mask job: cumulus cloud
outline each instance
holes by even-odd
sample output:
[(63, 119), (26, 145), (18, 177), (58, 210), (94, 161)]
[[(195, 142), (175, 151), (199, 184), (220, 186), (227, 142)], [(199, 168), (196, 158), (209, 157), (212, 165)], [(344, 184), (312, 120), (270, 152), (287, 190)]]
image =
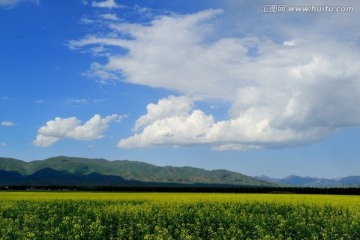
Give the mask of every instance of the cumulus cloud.
[(177, 97), (171, 96), (167, 98), (159, 100), (158, 104), (149, 104), (147, 107), (148, 113), (140, 117), (136, 122), (134, 130), (139, 130), (141, 127), (141, 134), (136, 133), (133, 137), (121, 140), (117, 146), (125, 148), (138, 147), (146, 147), (160, 145), (186, 145), (196, 143), (201, 143), (208, 142), (206, 135), (208, 131), (214, 123), (213, 117), (205, 115), (202, 111), (193, 109), (194, 105), (192, 100), (187, 97)]
[(10, 127), (15, 126), (15, 123), (14, 123), (10, 121), (2, 121), (0, 125), (6, 127)]
[(193, 102), (190, 98), (186, 97), (181, 97), (169, 96), (168, 98), (159, 100), (157, 104), (152, 104), (152, 103), (147, 106), (147, 114), (142, 116), (136, 121), (135, 126), (133, 130), (136, 131), (143, 127), (151, 124), (157, 120), (162, 120), (160, 119), (176, 116), (186, 116), (193, 107)]
[(93, 7), (104, 8), (110, 8), (108, 9), (116, 8), (120, 8), (121, 6), (116, 3), (115, 0), (107, 0), (103, 1), (93, 1), (92, 4)]
[(119, 121), (122, 117), (115, 114), (103, 118), (99, 115), (96, 114), (89, 120), (82, 125), (80, 119), (79, 121), (76, 117), (64, 118), (57, 117), (53, 120), (49, 121), (45, 125), (38, 129), (37, 136), (33, 143), (35, 146), (42, 147), (47, 147), (65, 138), (70, 138), (70, 139), (86, 141), (91, 140), (98, 139), (102, 138), (110, 123), (114, 121)]
[[(325, 35), (310, 34), (305, 37), (298, 36), (281, 41), (257, 35), (226, 37), (216, 36), (214, 21), (222, 14), (222, 10), (211, 9), (188, 15), (175, 15), (158, 17), (148, 24), (143, 25), (130, 23), (110, 24), (109, 28), (124, 37), (109, 38), (89, 36), (77, 41), (71, 41), (70, 46), (77, 48), (95, 45), (108, 45), (128, 50), (126, 54), (111, 54), (106, 64), (92, 63), (93, 77), (97, 74), (106, 82), (113, 80), (121, 80), (131, 83), (174, 90), (185, 96), (161, 99), (157, 104), (149, 104), (145, 115), (139, 117), (134, 126), (134, 135), (119, 142), (118, 147), (148, 147), (162, 145), (177, 145), (208, 144), (217, 150), (240, 150), (292, 146), (322, 140), (341, 128), (360, 126), (360, 87), (360, 52), (356, 42), (343, 42)], [(196, 101), (207, 101), (209, 98), (230, 102), (229, 118), (220, 120), (194, 107)], [(323, 26), (323, 21), (315, 23)]]
[[(199, 109), (195, 109), (193, 100), (187, 97), (171, 97), (165, 99), (159, 100), (158, 104), (148, 104), (148, 113), (142, 116), (137, 120), (134, 130), (139, 130), (132, 136), (119, 142), (118, 147), (124, 148), (162, 146), (163, 145), (184, 146), (204, 144), (208, 144), (212, 145), (214, 150), (224, 151), (225, 150), (239, 150), (258, 149), (266, 147), (280, 147), (286, 145), (296, 145), (306, 142), (319, 140), (327, 136), (330, 132), (329, 128), (319, 127), (315, 127), (299, 130), (288, 128), (283, 129), (271, 127), (271, 117), (264, 113), (259, 116), (259, 112), (255, 110), (250, 110), (246, 113), (234, 118), (215, 122), (213, 115), (208, 115)], [(176, 104), (181, 101), (182, 104), (181, 108)]]

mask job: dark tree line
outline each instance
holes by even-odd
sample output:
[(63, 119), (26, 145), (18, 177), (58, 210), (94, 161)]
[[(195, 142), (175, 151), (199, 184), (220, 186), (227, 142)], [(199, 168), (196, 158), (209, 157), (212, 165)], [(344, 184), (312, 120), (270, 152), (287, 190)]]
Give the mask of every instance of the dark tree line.
[(71, 191), (88, 191), (121, 192), (173, 192), (186, 193), (190, 192), (199, 193), (261, 193), (284, 194), (288, 193), (291, 194), (324, 194), (347, 195), (360, 195), (360, 188), (350, 187), (352, 188), (323, 188), (301, 187), (262, 187), (230, 186), (208, 185), (194, 185), (162, 184), (156, 184), (158, 185), (136, 186), (131, 185), (129, 186), (18, 186), (0, 187), (0, 190), (6, 191), (13, 190), (46, 191), (58, 191), (62, 190)]

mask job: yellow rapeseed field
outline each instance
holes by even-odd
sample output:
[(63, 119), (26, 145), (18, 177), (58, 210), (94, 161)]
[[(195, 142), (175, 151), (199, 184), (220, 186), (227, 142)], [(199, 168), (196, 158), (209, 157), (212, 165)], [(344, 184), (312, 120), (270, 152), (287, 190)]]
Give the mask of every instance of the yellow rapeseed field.
[(356, 196), (282, 194), (236, 194), (194, 193), (116, 193), (94, 192), (0, 192), (0, 239), (146, 239), (360, 239), (360, 197)]

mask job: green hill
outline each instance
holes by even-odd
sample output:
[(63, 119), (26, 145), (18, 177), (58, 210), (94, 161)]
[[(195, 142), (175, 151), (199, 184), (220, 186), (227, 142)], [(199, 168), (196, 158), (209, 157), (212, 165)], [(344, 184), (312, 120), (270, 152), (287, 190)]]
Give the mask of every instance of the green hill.
[[(80, 176), (92, 176), (92, 181), (96, 183), (94, 176), (102, 176), (103, 185), (106, 185), (106, 176), (117, 177), (123, 181), (134, 181), (158, 183), (205, 184), (220, 184), (229, 185), (252, 186), (273, 186), (277, 185), (238, 173), (225, 170), (216, 170), (210, 171), (198, 168), (188, 167), (170, 167), (172, 166), (161, 167), (142, 162), (123, 160), (110, 161), (103, 159), (94, 159), (59, 156), (47, 159), (27, 162), (15, 159), (7, 158), (0, 158), (0, 169), (2, 173), (7, 172), (19, 173), (24, 176), (33, 176), (42, 171), (47, 170), (47, 179), (51, 178), (51, 174), (57, 174), (73, 179), (72, 183), (76, 185), (76, 179), (85, 179)], [(49, 170), (56, 170), (53, 172), (49, 171)], [(37, 181), (41, 181), (40, 177)]]

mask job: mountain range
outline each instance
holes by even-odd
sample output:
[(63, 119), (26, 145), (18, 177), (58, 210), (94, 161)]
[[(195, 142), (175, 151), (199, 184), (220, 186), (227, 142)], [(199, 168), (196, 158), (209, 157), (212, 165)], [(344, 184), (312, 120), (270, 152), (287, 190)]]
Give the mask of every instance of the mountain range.
[(123, 160), (110, 161), (103, 159), (94, 159), (59, 156), (46, 159), (27, 162), (21, 160), (10, 158), (0, 158), (0, 186), (17, 186), (21, 185), (32, 186), (145, 186), (152, 186), (168, 184), (177, 185), (192, 185), (201, 184), (215, 186), (240, 186), (263, 187), (270, 187), (277, 186), (277, 184), (269, 182), (226, 170), (213, 170), (211, 171), (198, 168), (188, 167), (174, 167), (168, 166), (162, 167), (142, 162)]
[(285, 178), (280, 179), (272, 178), (262, 175), (264, 176), (256, 177), (257, 179), (281, 185), (282, 186), (305, 187), (315, 187), (319, 188), (338, 187), (360, 187), (360, 176), (351, 176), (340, 178), (328, 179), (324, 178), (306, 177), (302, 177), (294, 175), (291, 175)]
[(27, 162), (21, 160), (10, 158), (0, 158), (0, 187), (9, 186), (151, 186), (158, 186), (162, 187), (173, 186), (195, 186), (218, 187), (285, 187), (305, 187), (324, 188), (360, 187), (360, 176), (354, 176), (332, 179), (309, 177), (303, 177), (292, 175), (281, 179), (271, 178), (266, 176), (254, 177), (247, 176), (239, 173), (226, 170), (208, 170), (191, 167), (176, 167), (168, 166), (162, 167), (142, 162), (125, 160), (120, 160), (110, 161), (103, 159), (94, 159), (59, 156), (46, 159)]

